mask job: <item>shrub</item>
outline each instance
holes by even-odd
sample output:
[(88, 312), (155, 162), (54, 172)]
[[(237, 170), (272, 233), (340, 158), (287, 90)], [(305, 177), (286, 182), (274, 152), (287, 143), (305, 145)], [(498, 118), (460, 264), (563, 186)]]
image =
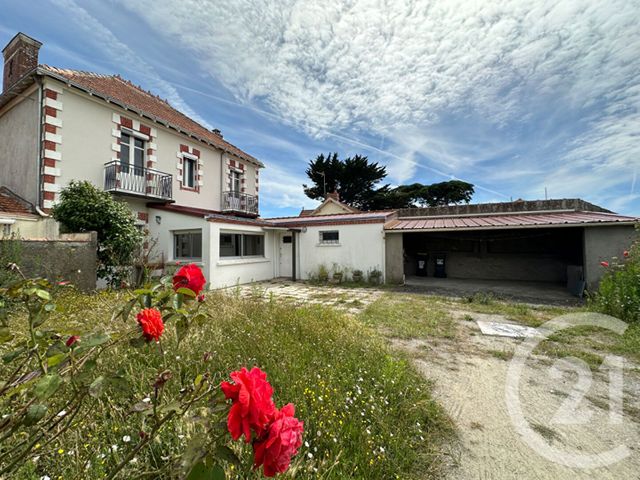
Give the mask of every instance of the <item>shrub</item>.
[(131, 274), (129, 267), (133, 264), (134, 256), (139, 249), (143, 239), (142, 232), (136, 227), (134, 215), (126, 203), (116, 201), (110, 193), (103, 191), (86, 181), (73, 181), (60, 193), (60, 201), (54, 208), (52, 212), (53, 217), (69, 232), (81, 232), (96, 231), (98, 236), (98, 276), (104, 278), (113, 286), (118, 286), (125, 277)]
[(589, 304), (592, 309), (615, 317), (627, 322), (635, 322), (640, 323), (640, 244), (636, 241), (628, 251), (622, 252), (621, 258), (615, 258), (610, 262), (602, 262), (602, 268), (608, 269), (600, 283), (598, 291), (589, 298)]
[(4, 287), (15, 281), (20, 277), (14, 269), (10, 268), (10, 264), (21, 264), (22, 249), (19, 239), (14, 236), (0, 239), (0, 287)]
[[(83, 478), (139, 478), (144, 470), (152, 469), (154, 478), (225, 478), (225, 466), (250, 471), (251, 465), (244, 466), (229, 445), (243, 435), (254, 451), (253, 468), (262, 467), (266, 477), (284, 472), (302, 444), (303, 425), (296, 417), (292, 403), (277, 409), (273, 399), (273, 390), (263, 371), (256, 367), (249, 371), (243, 368), (230, 374), (231, 383), (212, 376), (206, 367), (212, 353), (201, 351), (197, 362), (181, 362), (181, 355), (195, 328), (211, 318), (201, 308), (205, 301), (202, 290), (206, 281), (199, 268), (191, 263), (157, 284), (135, 291), (129, 300), (112, 314), (112, 323), (120, 320), (125, 326), (115, 333), (112, 325), (101, 325), (101, 330), (92, 333), (66, 329), (51, 318), (58, 308), (54, 301), (58, 287), (42, 279), (20, 281), (1, 292), (22, 302), (24, 315), (0, 316), (0, 341), (4, 365), (0, 393), (0, 478), (33, 477), (33, 465), (42, 456), (57, 452), (48, 462), (51, 470), (60, 468), (66, 450), (58, 446), (61, 439), (85, 438), (84, 460), (75, 459), (74, 471), (84, 470)], [(102, 401), (109, 410), (99, 423), (111, 426), (115, 417), (124, 414), (128, 428), (138, 433), (124, 436), (125, 448), (106, 465), (89, 448), (106, 433), (86, 434), (85, 429)], [(189, 441), (172, 456), (154, 458), (153, 465), (138, 464), (137, 457), (157, 447), (175, 426), (184, 426), (191, 433)], [(134, 372), (130, 363), (119, 359), (123, 354), (132, 359), (134, 350), (139, 352)], [(173, 361), (168, 361), (166, 349), (178, 354)], [(111, 454), (118, 451), (118, 445), (110, 443)], [(71, 440), (71, 445), (78, 450), (82, 446)], [(141, 383), (143, 394), (134, 386)]]

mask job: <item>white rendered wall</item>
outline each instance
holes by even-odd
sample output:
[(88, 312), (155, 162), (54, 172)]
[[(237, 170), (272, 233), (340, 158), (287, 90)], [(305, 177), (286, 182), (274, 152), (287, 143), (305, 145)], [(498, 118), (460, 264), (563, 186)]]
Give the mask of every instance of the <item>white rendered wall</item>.
[[(277, 260), (276, 251), (276, 236), (274, 230), (264, 230), (260, 227), (209, 222), (210, 228), (210, 254), (212, 270), (211, 281), (212, 288), (221, 288), (270, 279), (274, 278), (274, 264)], [(265, 237), (264, 257), (251, 257), (245, 258), (219, 257), (219, 238), (221, 233), (263, 233)]]
[[(317, 226), (307, 227), (306, 231), (298, 234), (297, 256), (298, 260), (298, 274), (300, 279), (307, 279), (317, 276), (320, 266), (323, 265), (332, 273), (336, 267), (342, 272), (346, 272), (348, 278), (353, 270), (362, 270), (365, 274), (369, 271), (376, 269), (384, 273), (384, 239), (383, 222), (373, 224), (337, 225)], [(339, 230), (339, 241), (337, 245), (319, 243), (319, 232)]]

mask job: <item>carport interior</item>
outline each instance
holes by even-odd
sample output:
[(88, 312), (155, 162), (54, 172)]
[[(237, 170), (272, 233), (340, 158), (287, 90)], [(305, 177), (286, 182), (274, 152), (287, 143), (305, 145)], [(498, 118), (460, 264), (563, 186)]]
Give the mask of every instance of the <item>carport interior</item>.
[(408, 232), (403, 234), (404, 272), (406, 276), (424, 275), (433, 277), (436, 272), (436, 259), (444, 257), (444, 274), (450, 278), (496, 280), (515, 280), (560, 283), (567, 284), (568, 277), (580, 276), (583, 265), (583, 227), (557, 227), (555, 228), (533, 228), (486, 230)]

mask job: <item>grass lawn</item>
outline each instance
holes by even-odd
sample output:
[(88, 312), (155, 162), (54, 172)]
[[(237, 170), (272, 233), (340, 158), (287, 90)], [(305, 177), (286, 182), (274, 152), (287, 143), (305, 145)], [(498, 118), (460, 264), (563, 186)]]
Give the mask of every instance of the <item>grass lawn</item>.
[[(164, 348), (168, 366), (174, 375), (167, 385), (167, 401), (178, 396), (181, 387), (192, 382), (199, 372), (206, 371), (218, 381), (227, 380), (228, 373), (242, 366), (258, 365), (268, 373), (278, 407), (289, 402), (296, 404), (296, 416), (305, 422), (304, 443), (291, 468), (282, 478), (313, 479), (412, 479), (440, 478), (442, 446), (452, 431), (450, 421), (431, 397), (429, 384), (402, 358), (391, 353), (380, 334), (368, 326), (374, 323), (371, 312), (364, 323), (328, 307), (316, 306), (297, 308), (275, 299), (264, 301), (227, 294), (209, 293), (205, 304), (213, 318), (197, 328), (186, 340), (177, 363), (174, 330), (169, 324), (165, 335)], [(156, 345), (152, 343), (137, 349), (121, 344), (106, 352), (99, 359), (98, 370), (117, 364), (127, 388), (109, 390), (107, 395), (93, 401), (89, 409), (80, 415), (80, 430), (63, 434), (47, 447), (39, 448), (13, 479), (31, 479), (46, 475), (53, 479), (99, 479), (132, 448), (145, 421), (144, 415), (132, 412), (131, 407), (150, 395), (155, 376), (163, 366)], [(67, 293), (57, 302), (65, 308), (52, 319), (70, 333), (80, 326), (114, 333), (134, 325), (110, 320), (115, 306), (125, 294), (102, 293), (91, 295)], [(177, 462), (194, 428), (190, 422), (174, 420), (156, 441), (141, 452), (118, 478), (157, 478), (153, 472), (164, 462)], [(435, 313), (427, 320), (412, 328), (410, 319), (388, 318), (389, 323), (400, 321), (405, 335), (411, 335), (414, 328), (437, 331), (446, 336), (450, 329), (444, 316)], [(227, 468), (227, 478), (260, 478), (258, 473), (249, 473), (249, 464), (240, 469)], [(246, 462), (250, 460), (249, 446), (237, 441), (232, 445)], [(372, 310), (378, 319), (391, 315), (395, 309), (391, 306)], [(21, 322), (20, 315), (13, 315), (12, 322), (16, 329)], [(7, 374), (8, 366), (1, 364), (0, 378)], [(210, 359), (203, 358), (210, 351)]]
[[(361, 317), (363, 322), (378, 329), (387, 336), (404, 339), (415, 338), (455, 338), (455, 321), (451, 312), (457, 312), (461, 320), (474, 321), (474, 313), (502, 315), (505, 320), (533, 327), (537, 327), (554, 318), (570, 312), (580, 312), (584, 307), (566, 307), (535, 305), (500, 300), (490, 295), (477, 295), (461, 299), (456, 299), (418, 294), (387, 293), (366, 308)], [(536, 349), (536, 353), (555, 358), (572, 356), (585, 361), (591, 368), (596, 369), (600, 366), (605, 356), (610, 353), (623, 356), (640, 364), (640, 324), (631, 324), (622, 336), (594, 327), (576, 327), (564, 330), (543, 341)], [(510, 360), (512, 352), (497, 350), (487, 352), (498, 359)]]

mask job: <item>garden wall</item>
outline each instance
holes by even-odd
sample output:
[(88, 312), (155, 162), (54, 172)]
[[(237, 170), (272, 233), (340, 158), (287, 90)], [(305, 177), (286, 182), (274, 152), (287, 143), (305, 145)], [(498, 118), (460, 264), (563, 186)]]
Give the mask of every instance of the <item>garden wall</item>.
[(97, 244), (97, 235), (94, 231), (89, 233), (61, 234), (55, 239), (15, 240), (0, 240), (4, 242), (16, 242), (18, 251), (17, 256), (19, 265), (26, 277), (45, 277), (53, 281), (67, 280), (81, 290), (92, 290), (96, 288)]

